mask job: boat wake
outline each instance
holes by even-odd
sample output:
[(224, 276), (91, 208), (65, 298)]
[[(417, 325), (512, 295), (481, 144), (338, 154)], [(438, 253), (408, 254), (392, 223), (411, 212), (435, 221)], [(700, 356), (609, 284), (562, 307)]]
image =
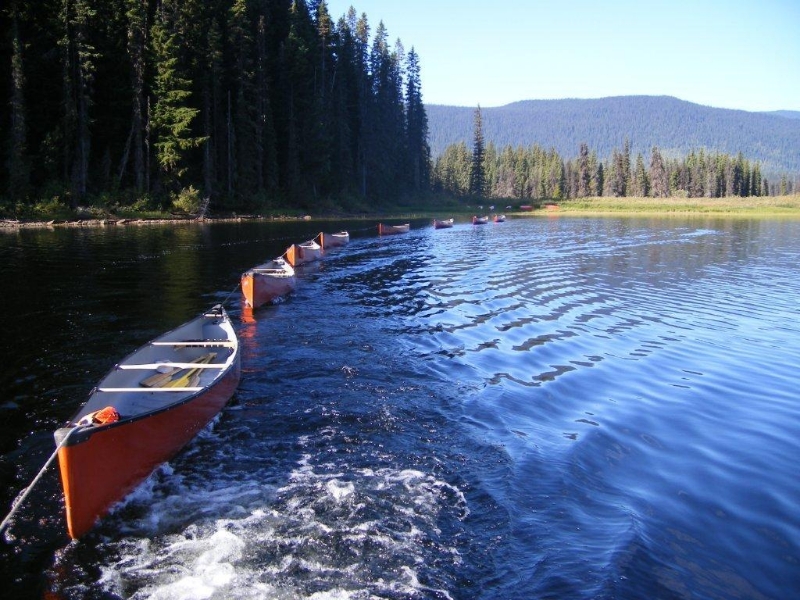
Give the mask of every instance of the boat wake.
[[(162, 466), (100, 525), (97, 533), (109, 541), (96, 545), (98, 572), (91, 575), (71, 566), (80, 559), (81, 548), (73, 544), (62, 551), (53, 574), (65, 597), (100, 597), (106, 594), (134, 598), (313, 598), (428, 597), (449, 598), (450, 582), (440, 580), (443, 572), (454, 572), (462, 560), (454, 536), (442, 532), (443, 522), (460, 523), (470, 514), (466, 498), (457, 487), (420, 468), (390, 466), (392, 456), (373, 456), (370, 462), (359, 467), (345, 451), (347, 432), (329, 425), (314, 435), (299, 436), (293, 449), (294, 465), (286, 470), (281, 459), (269, 461), (281, 452), (274, 444), (255, 440), (246, 449), (231, 442), (253, 433), (235, 427), (222, 434), (208, 429), (175, 461), (181, 464)], [(203, 472), (191, 468), (189, 463), (219, 466)]]

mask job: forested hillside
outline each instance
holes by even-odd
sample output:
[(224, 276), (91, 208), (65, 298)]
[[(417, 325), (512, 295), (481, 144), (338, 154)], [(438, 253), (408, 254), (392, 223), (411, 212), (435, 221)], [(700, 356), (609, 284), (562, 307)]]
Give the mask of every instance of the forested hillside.
[(421, 95), (419, 58), (412, 47), (407, 53), (398, 39), (393, 45), (384, 23), (370, 24), (365, 14), (330, 15), (325, 0), (7, 0), (0, 10), (0, 208), (18, 211), (46, 199), (74, 207), (89, 204), (133, 204), (145, 208), (193, 210), (201, 198), (209, 197), (212, 211), (258, 210), (272, 205), (327, 209), (347, 199), (349, 207), (395, 199), (406, 193), (428, 188), (430, 154), (427, 139), (427, 118)]
[[(499, 148), (537, 145), (547, 149), (553, 148), (563, 157), (575, 157), (582, 142), (602, 160), (608, 160), (615, 149), (621, 149), (628, 139), (631, 153), (648, 156), (653, 147), (658, 147), (665, 157), (683, 157), (694, 150), (737, 155), (741, 153), (749, 160), (761, 163), (762, 172), (771, 176), (800, 173), (800, 120), (797, 112), (759, 113), (706, 107), (666, 96), (628, 96), (597, 99), (529, 100), (494, 108), (481, 108), (485, 140)], [(461, 142), (472, 145), (474, 107), (427, 105), (430, 134), (429, 140), (433, 156), (439, 156), (447, 146)]]

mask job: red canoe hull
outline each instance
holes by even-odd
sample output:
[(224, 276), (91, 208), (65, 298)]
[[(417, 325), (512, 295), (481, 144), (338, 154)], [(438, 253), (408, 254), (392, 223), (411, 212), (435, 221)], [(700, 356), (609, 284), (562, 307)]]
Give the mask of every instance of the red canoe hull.
[(88, 428), (86, 432), (78, 431), (71, 435), (69, 441), (59, 449), (58, 454), (66, 508), (68, 533), (75, 540), (91, 530), (96, 522), (146, 478), (161, 464), (171, 459), (217, 415), (234, 394), (241, 376), (241, 366), (238, 358), (229, 371), (210, 387), (180, 403), (151, 414), (99, 427)]
[(294, 277), (274, 277), (253, 272), (245, 272), (241, 278), (241, 286), (246, 302), (249, 307), (256, 308), (277, 298), (288, 294), (294, 290), (296, 286), (296, 281)]

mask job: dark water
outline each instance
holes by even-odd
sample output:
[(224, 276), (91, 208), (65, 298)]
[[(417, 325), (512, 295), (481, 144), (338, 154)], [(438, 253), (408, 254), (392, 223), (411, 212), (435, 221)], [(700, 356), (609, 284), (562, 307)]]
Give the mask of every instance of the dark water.
[(4, 515), (15, 494), (30, 481), (53, 450), (52, 431), (75, 411), (97, 379), (123, 354), (230, 295), (241, 271), (324, 229), (350, 228), (353, 241), (300, 273), (297, 292), (284, 302), (246, 314), (236, 293), (227, 302), (243, 343), (243, 379), (236, 396), (217, 421), (80, 543), (68, 542), (55, 467), (45, 477), (0, 546), (0, 586), (6, 597), (99, 598), (527, 599), (532, 598), (791, 598), (800, 594), (800, 392), (800, 222), (697, 219), (607, 219), (553, 218), (436, 230), (419, 221), (409, 234), (378, 238), (371, 223), (245, 224), (77, 231), (32, 231), (0, 235), (0, 275), (5, 313), (0, 386), (0, 496)]

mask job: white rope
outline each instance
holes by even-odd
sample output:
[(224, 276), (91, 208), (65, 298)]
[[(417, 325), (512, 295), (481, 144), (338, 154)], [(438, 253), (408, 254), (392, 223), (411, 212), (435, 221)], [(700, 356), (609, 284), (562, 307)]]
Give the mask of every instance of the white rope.
[(0, 524), (0, 534), (5, 530), (16, 513), (30, 494), (35, 486), (44, 474), (57, 455), (59, 450), (66, 444), (72, 434), (80, 428), (78, 427), (73, 427), (57, 446), (55, 450), (33, 480), (18, 496), (12, 503), (12, 508), (10, 512)]

